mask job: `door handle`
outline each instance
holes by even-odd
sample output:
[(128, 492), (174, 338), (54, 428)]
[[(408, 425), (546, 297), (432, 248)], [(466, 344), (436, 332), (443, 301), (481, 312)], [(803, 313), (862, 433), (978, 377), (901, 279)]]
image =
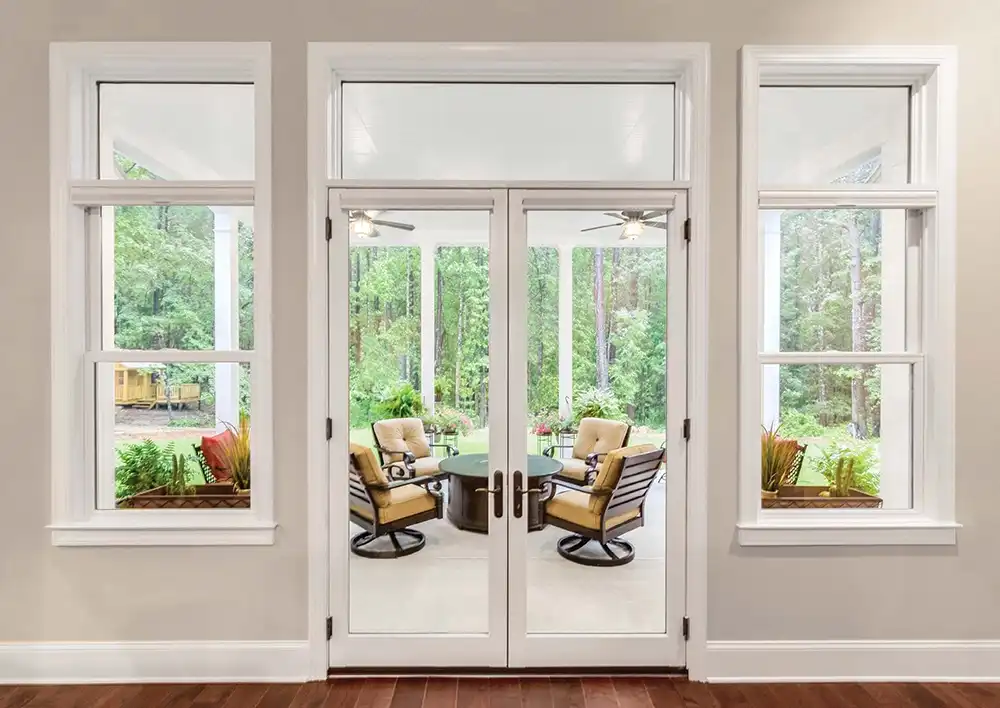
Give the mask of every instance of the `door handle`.
[(539, 488), (537, 489), (527, 489), (523, 487), (523, 475), (521, 471), (515, 470), (513, 474), (514, 493), (513, 496), (513, 514), (515, 518), (521, 518), (523, 511), (523, 499), (525, 495), (534, 494), (540, 494), (543, 490)]
[(494, 488), (492, 489), (485, 487), (476, 488), (475, 492), (482, 493), (487, 493), (491, 494), (493, 499), (494, 515), (497, 518), (502, 518), (503, 514), (503, 474), (501, 470), (496, 470), (493, 475), (494, 481)]

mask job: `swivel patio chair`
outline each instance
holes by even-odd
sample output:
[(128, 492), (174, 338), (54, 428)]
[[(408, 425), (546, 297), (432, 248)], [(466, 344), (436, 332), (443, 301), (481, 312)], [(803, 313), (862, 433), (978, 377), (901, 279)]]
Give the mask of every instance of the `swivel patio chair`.
[[(410, 527), (428, 520), (444, 518), (440, 481), (435, 476), (419, 476), (390, 482), (386, 468), (403, 463), (394, 461), (380, 467), (373, 452), (367, 446), (351, 443), (349, 458), (349, 517), (351, 522), (366, 530), (352, 537), (350, 544), (352, 552), (366, 558), (397, 558), (415, 553), (425, 546), (426, 539), (423, 533)], [(379, 537), (388, 537), (391, 548), (368, 548)]]
[[(557, 550), (562, 557), (575, 563), (591, 566), (617, 566), (626, 564), (634, 560), (634, 546), (619, 537), (643, 525), (646, 495), (656, 477), (664, 452), (648, 443), (611, 451), (605, 458), (592, 488), (554, 479), (550, 494), (555, 494), (544, 503), (544, 523), (572, 532), (558, 541)], [(584, 554), (585, 546), (595, 541), (608, 558)], [(560, 487), (569, 490), (557, 494)]]
[(457, 448), (447, 444), (431, 444), (427, 442), (422, 421), (418, 418), (383, 419), (372, 423), (372, 433), (381, 463), (385, 466), (389, 463), (402, 463), (391, 468), (391, 475), (398, 478), (408, 478), (417, 476), (438, 474), (441, 457), (432, 455), (432, 448), (443, 448), (446, 456), (459, 455)]
[(581, 419), (574, 446), (556, 445), (546, 447), (543, 454), (552, 458), (556, 450), (571, 450), (570, 456), (558, 458), (563, 465), (563, 470), (553, 478), (577, 484), (589, 485), (596, 476), (599, 465), (610, 451), (627, 446), (632, 426), (620, 421), (588, 417)]

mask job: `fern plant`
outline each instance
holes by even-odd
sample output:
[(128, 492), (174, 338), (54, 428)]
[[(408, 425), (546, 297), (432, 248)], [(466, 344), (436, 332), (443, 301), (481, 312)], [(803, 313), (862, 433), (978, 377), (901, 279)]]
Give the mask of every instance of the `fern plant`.
[(120, 499), (167, 484), (171, 481), (174, 443), (170, 443), (162, 448), (151, 440), (146, 439), (141, 442), (127, 445), (117, 451), (119, 461), (116, 467), (116, 497)]
[(583, 418), (598, 418), (616, 420), (626, 420), (625, 416), (620, 403), (611, 390), (589, 389), (578, 393), (574, 414), (574, 422), (578, 425)]
[(170, 495), (178, 495), (180, 496), (192, 494), (193, 490), (187, 479), (186, 457), (183, 454), (173, 455), (171, 462), (171, 477), (167, 485), (167, 493)]
[(399, 386), (378, 404), (377, 411), (386, 418), (403, 418), (420, 417), (424, 410), (420, 395), (408, 382)]

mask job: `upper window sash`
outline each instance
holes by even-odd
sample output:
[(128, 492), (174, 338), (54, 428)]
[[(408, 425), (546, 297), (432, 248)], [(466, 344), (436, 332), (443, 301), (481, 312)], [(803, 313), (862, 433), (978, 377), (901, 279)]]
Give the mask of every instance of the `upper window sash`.
[[(753, 46), (742, 49), (740, 162), (741, 242), (741, 436), (738, 540), (744, 545), (938, 544), (955, 542), (954, 473), (954, 288), (956, 56), (953, 47), (776, 47)], [(913, 462), (913, 509), (903, 511), (863, 510), (785, 512), (760, 509), (760, 476), (761, 365), (767, 363), (840, 361), (909, 363), (916, 367), (913, 409), (924, 413), (912, 423), (919, 451)], [(906, 350), (877, 353), (765, 353), (760, 345), (760, 254), (759, 215), (761, 209), (797, 210), (838, 208), (907, 209), (907, 237), (920, 236), (920, 282), (907, 284), (908, 317), (918, 315), (920, 328), (908, 329)], [(909, 87), (908, 179), (870, 184), (848, 184), (821, 179), (779, 184), (762, 184), (760, 178), (760, 86), (843, 87)]]

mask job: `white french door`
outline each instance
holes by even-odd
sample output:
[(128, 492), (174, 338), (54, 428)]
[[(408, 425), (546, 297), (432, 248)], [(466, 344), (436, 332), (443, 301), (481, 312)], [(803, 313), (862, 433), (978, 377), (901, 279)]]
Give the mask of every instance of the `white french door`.
[[(330, 663), (333, 668), (684, 666), (685, 468), (687, 260), (684, 237), (686, 192), (659, 190), (524, 190), (508, 189), (421, 189), (346, 188), (330, 190), (329, 268), (331, 616)], [(572, 418), (574, 395), (602, 386), (628, 399), (617, 415), (633, 419), (632, 442), (666, 449), (667, 466), (647, 493), (642, 526), (623, 537), (635, 546), (635, 560), (619, 567), (588, 567), (557, 556), (554, 545), (565, 533), (551, 524), (539, 529), (537, 511), (530, 531), (528, 507), (540, 503), (536, 494), (516, 498), (515, 484), (550, 438), (535, 420), (545, 411)], [(377, 446), (371, 421), (412, 415), (411, 399), (419, 398), (433, 443), (455, 446), (476, 480), (465, 493), (483, 501), (457, 504), (459, 490), (442, 480), (443, 516), (414, 526), (426, 536), (420, 551), (397, 558), (367, 558), (351, 552), (351, 540), (363, 530), (351, 521), (347, 459), (353, 446)], [(457, 435), (443, 429), (459, 418)]]

